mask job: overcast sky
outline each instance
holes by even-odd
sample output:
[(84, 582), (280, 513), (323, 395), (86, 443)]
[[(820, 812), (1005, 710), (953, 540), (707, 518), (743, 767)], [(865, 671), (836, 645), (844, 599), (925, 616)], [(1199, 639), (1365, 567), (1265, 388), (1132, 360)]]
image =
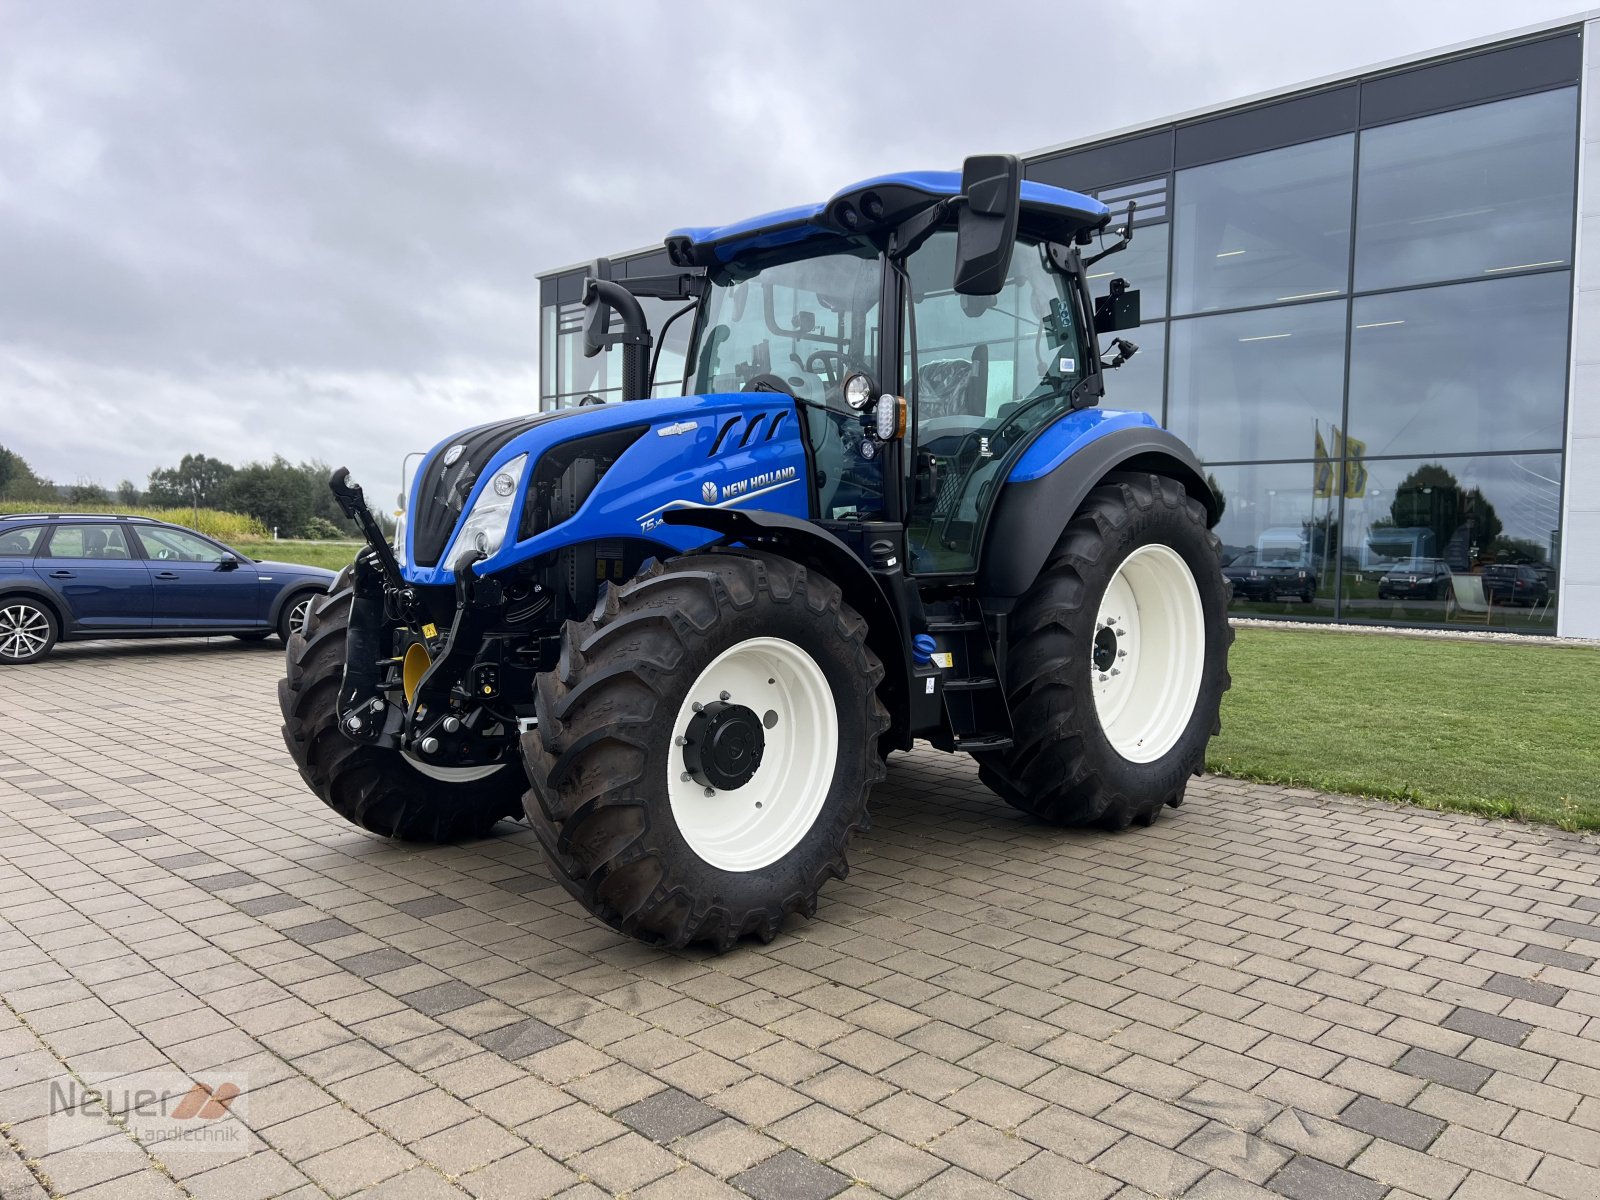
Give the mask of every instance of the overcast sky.
[(475, 422), (537, 408), (539, 271), (655, 242), (674, 225), (716, 223), (824, 197), (854, 179), (896, 168), (955, 167), (967, 152), (1031, 150), (1570, 13), (1571, 1), (1191, 0), (1121, 4), (921, 1), (903, 4), (532, 3), (288, 0), (254, 3), (0, 1), (0, 439), (56, 481), (144, 479), (192, 450), (232, 460), (321, 458), (391, 492), (401, 456)]

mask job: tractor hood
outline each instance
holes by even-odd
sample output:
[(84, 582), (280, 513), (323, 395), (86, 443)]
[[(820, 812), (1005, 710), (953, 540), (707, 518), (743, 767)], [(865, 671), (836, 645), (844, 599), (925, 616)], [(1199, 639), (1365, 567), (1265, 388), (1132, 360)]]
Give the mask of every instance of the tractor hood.
[(661, 514), (671, 508), (745, 506), (809, 518), (805, 436), (794, 400), (778, 392), (750, 392), (616, 402), (528, 415), (462, 431), (432, 447), (414, 476), (397, 544), (407, 581), (428, 585), (453, 583), (460, 563), (474, 561), (477, 574), (489, 574), (577, 542), (623, 538), (645, 539), (672, 553), (710, 541), (710, 535), (691, 526), (664, 523)]

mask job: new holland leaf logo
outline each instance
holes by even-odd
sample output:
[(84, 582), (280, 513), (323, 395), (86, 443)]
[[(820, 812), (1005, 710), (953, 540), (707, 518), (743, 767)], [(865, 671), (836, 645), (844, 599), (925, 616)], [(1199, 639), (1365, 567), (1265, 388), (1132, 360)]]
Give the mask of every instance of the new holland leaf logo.
[(215, 1119), (226, 1115), (231, 1102), (241, 1094), (241, 1089), (230, 1083), (225, 1083), (214, 1089), (204, 1083), (196, 1082), (175, 1108), (171, 1115), (174, 1119)]
[(711, 503), (716, 501), (718, 494), (717, 484), (709, 480), (703, 483), (701, 492), (703, 499), (706, 503)]

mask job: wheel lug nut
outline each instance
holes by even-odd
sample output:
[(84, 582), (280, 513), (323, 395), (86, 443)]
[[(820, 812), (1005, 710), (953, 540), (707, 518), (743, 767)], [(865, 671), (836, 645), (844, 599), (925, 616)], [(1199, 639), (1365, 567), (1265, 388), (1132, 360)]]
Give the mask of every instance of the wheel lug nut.
[(1120, 675), (1120, 669), (1113, 667), (1109, 672), (1111, 676), (1116, 676)]
[(690, 782), (692, 779), (692, 775), (686, 771), (680, 774), (680, 781), (685, 782)]
[(719, 693), (720, 700), (725, 702), (730, 699), (730, 693), (725, 690)]
[(702, 712), (703, 705), (699, 702), (694, 702), (692, 705), (692, 711), (696, 713)]
[(1107, 682), (1109, 678), (1107, 674), (1103, 673), (1099, 675), (1099, 682)]
[(703, 794), (707, 797), (711, 797), (716, 794), (715, 789), (711, 787), (706, 787)]
[(681, 735), (675, 738), (675, 744), (680, 747), (684, 746), (688, 744), (688, 738)]
[(1119, 649), (1117, 653), (1118, 658), (1125, 658), (1127, 655), (1127, 651)]

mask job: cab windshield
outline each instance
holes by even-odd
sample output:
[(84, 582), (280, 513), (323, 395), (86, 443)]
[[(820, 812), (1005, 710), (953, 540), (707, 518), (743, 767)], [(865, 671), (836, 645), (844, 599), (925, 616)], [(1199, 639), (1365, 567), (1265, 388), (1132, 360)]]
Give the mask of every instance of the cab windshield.
[(765, 389), (794, 395), (812, 449), (818, 515), (824, 519), (882, 517), (884, 510), (884, 480), (876, 445), (866, 439), (859, 414), (849, 408), (843, 397), (843, 380), (854, 371), (873, 372), (879, 353), (882, 264), (873, 249), (839, 244), (835, 252), (818, 254), (814, 244), (796, 252), (811, 256), (766, 261), (758, 271), (743, 263), (710, 273), (711, 286), (700, 327), (695, 370), (687, 386), (692, 395)]

